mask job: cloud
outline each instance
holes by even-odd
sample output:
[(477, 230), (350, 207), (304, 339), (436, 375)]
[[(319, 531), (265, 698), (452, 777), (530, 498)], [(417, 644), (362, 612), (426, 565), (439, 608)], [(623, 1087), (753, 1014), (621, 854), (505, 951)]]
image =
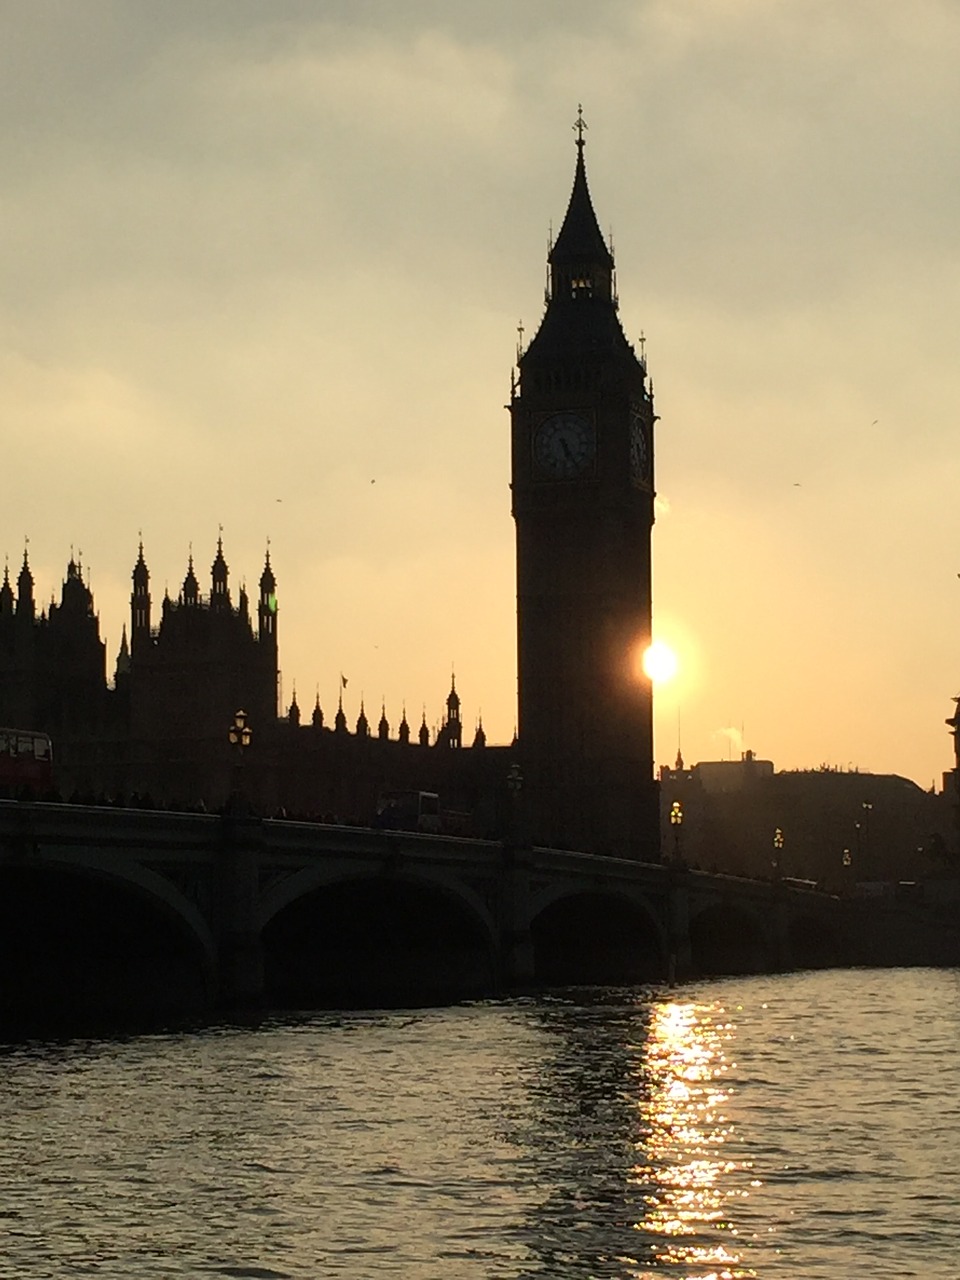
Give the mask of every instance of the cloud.
[[(70, 542), (83, 544), (108, 634), (119, 637), (140, 527), (159, 586), (181, 580), (188, 541), (211, 549), (221, 520), (233, 573), (255, 577), (270, 533), (280, 582), (282, 664), (306, 690), (357, 651), (356, 681), (391, 704), (444, 694), (452, 650), (471, 654), (463, 686), (475, 691), (492, 737), (510, 738), (515, 715), (507, 398), (517, 319), (532, 333), (542, 311), (546, 230), (559, 224), (571, 186), (576, 103), (585, 105), (589, 178), (601, 224), (615, 231), (622, 322), (633, 339), (645, 331), (659, 414), (655, 608), (695, 633), (702, 675), (683, 710), (685, 744), (700, 757), (717, 747), (714, 726), (742, 706), (756, 746), (782, 763), (842, 757), (928, 776), (950, 749), (933, 708), (956, 687), (951, 600), (938, 572), (958, 541), (954, 317), (960, 304), (957, 7), (940, 1), (852, 8), (814, 0), (618, 0), (469, 4), (440, 0), (302, 1), (14, 0), (7, 5), (0, 57), (4, 256), (0, 263), (0, 419), (10, 491), (0, 541), (15, 554), (30, 531), (41, 597), (59, 580)], [(365, 638), (389, 618), (392, 638), (375, 665)]]

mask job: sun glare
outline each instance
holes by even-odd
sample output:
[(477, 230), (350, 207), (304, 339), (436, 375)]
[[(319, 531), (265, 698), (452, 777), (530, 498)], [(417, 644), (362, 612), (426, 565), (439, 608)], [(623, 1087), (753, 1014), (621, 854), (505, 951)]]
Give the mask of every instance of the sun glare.
[(676, 675), (678, 668), (678, 660), (674, 651), (661, 640), (655, 640), (644, 652), (642, 662), (644, 672), (655, 685), (666, 683)]

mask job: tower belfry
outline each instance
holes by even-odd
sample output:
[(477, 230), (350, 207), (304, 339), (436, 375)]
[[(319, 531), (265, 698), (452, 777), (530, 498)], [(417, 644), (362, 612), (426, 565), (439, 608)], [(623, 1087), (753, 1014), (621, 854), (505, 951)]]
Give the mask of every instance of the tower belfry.
[(625, 337), (618, 315), (613, 256), (600, 230), (587, 183), (583, 112), (577, 116), (575, 177), (565, 217), (548, 256), (549, 279), (545, 311), (535, 336), (519, 357), (512, 398), (512, 488), (517, 547), (519, 746), (523, 765), (525, 801), (536, 840), (634, 857), (658, 858), (658, 817), (653, 769), (651, 688), (639, 662), (651, 636), (651, 533), (654, 517), (653, 442), (654, 408), (646, 366)]

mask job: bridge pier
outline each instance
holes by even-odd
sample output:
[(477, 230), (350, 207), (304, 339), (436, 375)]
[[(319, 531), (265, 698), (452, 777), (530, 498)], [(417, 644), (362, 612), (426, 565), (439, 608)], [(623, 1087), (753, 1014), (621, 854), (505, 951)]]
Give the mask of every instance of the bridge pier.
[(773, 929), (774, 955), (773, 959), (776, 972), (790, 972), (794, 966), (793, 950), (790, 932), (790, 916), (784, 886), (777, 884), (772, 923)]
[(218, 1003), (231, 1008), (260, 1004), (264, 994), (264, 959), (259, 917), (259, 867), (264, 841), (262, 822), (257, 818), (227, 811), (221, 821), (221, 844), (218, 872), (219, 885), (216, 930), (218, 953)]
[(525, 988), (534, 984), (536, 977), (534, 945), (530, 925), (530, 869), (521, 849), (510, 843), (505, 843), (502, 856), (502, 873), (499, 879), (499, 937), (498, 976), (500, 988)]
[(672, 874), (668, 897), (669, 913), (667, 935), (668, 953), (667, 958), (669, 981), (686, 980), (693, 976), (693, 960), (690, 931), (690, 900), (689, 871), (683, 867), (677, 867)]

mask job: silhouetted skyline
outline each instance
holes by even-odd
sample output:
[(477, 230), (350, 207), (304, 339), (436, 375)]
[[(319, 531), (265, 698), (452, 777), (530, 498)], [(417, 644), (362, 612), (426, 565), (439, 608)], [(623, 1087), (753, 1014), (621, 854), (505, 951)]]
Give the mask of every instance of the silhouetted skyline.
[(443, 692), (450, 667), (493, 741), (510, 741), (516, 716), (515, 592), (506, 405), (519, 319), (531, 335), (541, 316), (545, 238), (567, 206), (577, 101), (585, 104), (591, 187), (600, 219), (614, 229), (624, 331), (644, 346), (657, 397), (659, 513), (654, 535), (654, 632), (679, 651), (683, 670), (657, 697), (656, 760), (688, 759), (719, 758), (749, 745), (782, 768), (837, 764), (905, 774), (926, 785), (952, 762), (944, 721), (960, 683), (954, 632), (958, 613), (955, 412), (960, 386), (951, 339), (960, 283), (953, 264), (960, 185), (953, 136), (960, 15), (946, 3), (843, 12), (825, 3), (723, 8), (707, 4), (489, 5), (313, 5), (60, 4), (15, 0), (4, 8), (2, 135), (6, 246), (0, 302), (0, 411), (9, 484), (0, 542), (16, 572), (27, 534), (40, 604), (60, 583), (73, 544), (90, 575), (112, 666), (129, 606), (129, 569), (142, 531), (158, 595), (182, 581), (190, 542), (205, 561), (222, 523), (233, 574), (252, 588), (269, 536), (281, 586), (283, 696), (335, 707), (341, 670), (351, 679), (345, 697), (399, 713)]

